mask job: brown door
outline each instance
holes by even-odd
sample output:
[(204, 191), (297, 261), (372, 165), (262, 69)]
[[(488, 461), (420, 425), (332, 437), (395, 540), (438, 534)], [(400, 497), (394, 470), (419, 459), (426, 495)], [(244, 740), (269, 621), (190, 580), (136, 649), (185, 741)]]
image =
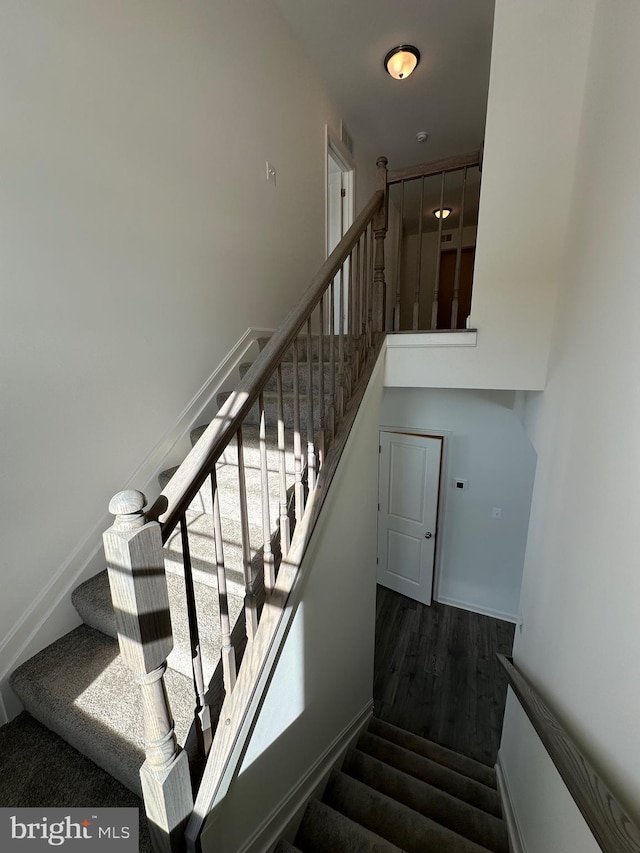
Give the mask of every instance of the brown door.
[[(439, 282), (439, 291), (437, 329), (451, 329), (451, 314), (455, 283), (455, 274), (457, 254), (457, 250), (441, 251)], [(466, 320), (470, 313), (474, 262), (475, 256), (475, 247), (462, 248), (461, 257), (457, 322), (455, 328), (460, 329), (466, 328)]]

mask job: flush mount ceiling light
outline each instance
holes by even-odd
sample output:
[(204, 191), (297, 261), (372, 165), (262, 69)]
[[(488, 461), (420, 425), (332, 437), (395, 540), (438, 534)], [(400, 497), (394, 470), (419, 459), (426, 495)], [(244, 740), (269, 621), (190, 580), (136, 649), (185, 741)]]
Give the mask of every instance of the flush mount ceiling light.
[(452, 209), (448, 207), (443, 207), (442, 209), (436, 208), (433, 212), (434, 216), (439, 219), (445, 219), (452, 213)]
[(393, 78), (398, 80), (405, 79), (413, 72), (419, 63), (420, 59), (420, 53), (416, 47), (409, 45), (399, 45), (388, 52), (384, 60), (384, 66), (387, 71)]

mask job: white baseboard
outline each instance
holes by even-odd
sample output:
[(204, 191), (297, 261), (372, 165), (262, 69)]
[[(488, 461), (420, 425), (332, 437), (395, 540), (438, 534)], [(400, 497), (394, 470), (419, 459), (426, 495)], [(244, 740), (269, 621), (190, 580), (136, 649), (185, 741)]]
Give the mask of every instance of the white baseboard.
[(487, 607), (486, 606), (460, 600), (439, 594), (436, 600), (440, 603), (483, 615), (489, 616), (493, 618), (512, 623), (517, 624), (519, 620), (518, 615), (504, 612)]
[[(9, 676), (18, 665), (79, 624), (80, 620), (70, 602), (71, 591), (81, 582), (100, 572), (105, 567), (102, 546), (102, 533), (112, 524), (112, 518), (106, 511), (53, 575), (39, 595), (0, 643), (0, 725), (16, 716), (21, 707), (8, 683)], [(181, 462), (190, 449), (189, 434), (192, 428), (206, 418), (211, 418), (217, 410), (216, 395), (237, 383), (239, 366), (253, 350), (257, 355), (257, 339), (274, 333), (271, 329), (249, 328), (204, 383), (172, 425), (132, 475), (122, 488), (137, 488), (144, 492), (150, 505), (159, 493), (158, 476), (162, 471)]]
[(370, 701), (339, 734), (298, 782), (263, 821), (237, 853), (263, 853), (271, 850), (283, 836), (288, 828), (297, 828), (307, 802), (316, 794), (316, 789), (323, 787), (330, 772), (350, 745), (357, 738), (368, 723), (373, 713), (373, 701)]
[(495, 767), (497, 777), (498, 791), (501, 799), (503, 815), (507, 829), (509, 840), (509, 844), (511, 853), (526, 853), (526, 850), (514, 807), (512, 801), (504, 768), (502, 764), (500, 755), (498, 755), (498, 760)]

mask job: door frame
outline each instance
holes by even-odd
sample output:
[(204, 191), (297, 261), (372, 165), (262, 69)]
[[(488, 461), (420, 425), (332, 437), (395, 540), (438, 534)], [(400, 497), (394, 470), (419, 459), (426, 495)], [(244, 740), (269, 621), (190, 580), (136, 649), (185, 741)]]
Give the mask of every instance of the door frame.
[(350, 152), (341, 140), (332, 131), (329, 126), (325, 124), (325, 154), (324, 158), (325, 170), (325, 253), (328, 258), (329, 252), (329, 158), (330, 154), (337, 163), (346, 179), (347, 220), (343, 232), (347, 230), (353, 222), (355, 210), (355, 191), (356, 165)]
[[(430, 429), (423, 427), (417, 427), (379, 424), (379, 432), (389, 432), (408, 435), (415, 435), (427, 438), (442, 438), (442, 443), (440, 469), (440, 476), (436, 522), (436, 536), (432, 590), (432, 600), (439, 601), (439, 589), (445, 550), (443, 533), (446, 516), (446, 505), (449, 464), (449, 447), (452, 430)], [(378, 530), (375, 535), (377, 540)]]

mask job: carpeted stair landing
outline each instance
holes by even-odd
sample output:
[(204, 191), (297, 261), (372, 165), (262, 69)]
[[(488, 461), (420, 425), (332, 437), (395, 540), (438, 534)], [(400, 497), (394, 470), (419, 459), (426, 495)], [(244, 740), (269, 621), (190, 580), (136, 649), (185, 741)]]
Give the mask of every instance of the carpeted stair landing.
[[(71, 599), (84, 623), (21, 665), (12, 675), (11, 684), (28, 713), (139, 796), (140, 792), (139, 769), (144, 759), (139, 689), (119, 655), (116, 627), (106, 570), (77, 587)], [(205, 681), (209, 686), (208, 696), (214, 721), (224, 695), (220, 657), (221, 641), (210, 481), (206, 482), (186, 513)], [(165, 679), (179, 743), (189, 748), (195, 705), (181, 538), (178, 526), (165, 545), (165, 562), (174, 642)], [(217, 464), (217, 470), (229, 607), (238, 666), (246, 645), (243, 610), (245, 591), (239, 504), (237, 445), (232, 441)], [(252, 564), (251, 571), (259, 609), (265, 600), (263, 557), (262, 502), (259, 431), (256, 423), (243, 426), (244, 462)], [(279, 529), (280, 500), (279, 463), (275, 421), (267, 424), (267, 459), (272, 550), (278, 566), (280, 554)], [(290, 411), (285, 416), (286, 436), (285, 464), (289, 520), (293, 530), (293, 490), (295, 464), (293, 452), (293, 417)], [(293, 364), (283, 366), (283, 386), (286, 393), (292, 390)], [(206, 428), (206, 424), (193, 429), (190, 441), (195, 445)], [(160, 486), (164, 487), (176, 469), (160, 474)]]
[(501, 811), (494, 770), (473, 760), (377, 719), (373, 718), (355, 747), (348, 751), (340, 770), (333, 770), (322, 799), (309, 802), (293, 843), (281, 840), (274, 853), (445, 853), (509, 853), (508, 838)]

